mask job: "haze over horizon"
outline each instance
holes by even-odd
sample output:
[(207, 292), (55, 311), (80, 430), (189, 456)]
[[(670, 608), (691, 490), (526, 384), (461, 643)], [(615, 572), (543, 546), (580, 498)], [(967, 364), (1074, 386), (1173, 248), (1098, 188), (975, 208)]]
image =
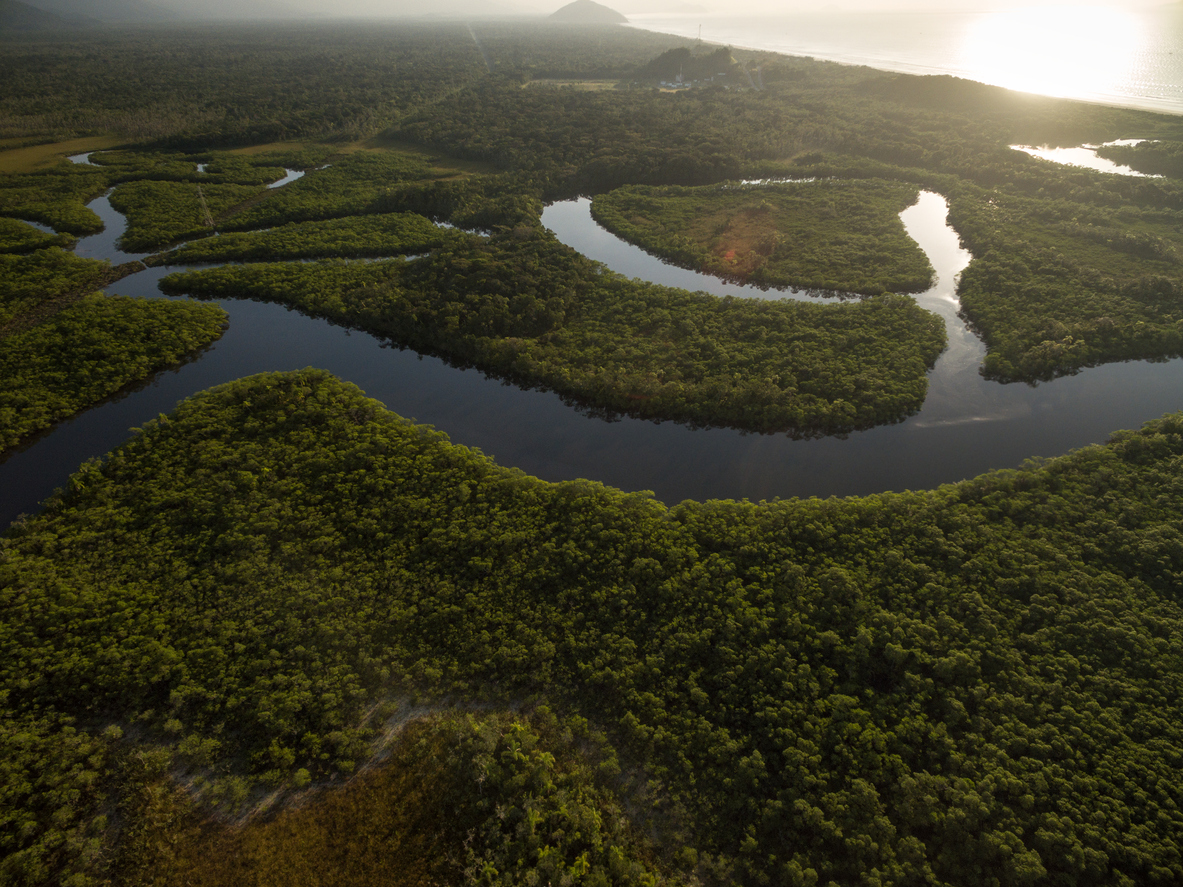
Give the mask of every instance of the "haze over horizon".
[[(340, 0), (328, 7), (320, 0), (137, 0), (117, 0), (95, 3), (78, 0), (25, 0), (31, 5), (56, 13), (102, 16), (102, 7), (157, 7), (187, 19), (334, 18), (386, 18), (493, 17), (527, 15), (548, 15), (565, 4), (560, 0), (436, 0), (428, 13), (418, 0)], [(611, 0), (604, 4), (626, 15), (647, 15), (664, 13), (742, 16), (815, 12), (988, 12), (1039, 7), (1081, 6), (1133, 10), (1179, 5), (1180, 0), (1165, 4), (1159, 0), (1123, 0), (1079, 3), (1068, 0), (1043, 0), (1035, 5), (1018, 0), (830, 0), (822, 5), (804, 0), (750, 0), (740, 5), (722, 5), (713, 0)]]
[[(752, 0), (739, 4), (720, 4), (715, 0), (610, 0), (604, 4), (624, 14), (685, 13), (725, 14), (735, 16), (806, 12), (871, 12), (944, 11), (987, 12), (1039, 6), (1086, 6), (1131, 9), (1143, 9), (1166, 5), (1159, 0), (1127, 0), (1081, 3), (1070, 0), (1044, 0), (1035, 4), (1021, 0), (834, 0), (821, 4), (804, 0)], [(423, 16), (422, 4), (412, 0), (340, 0), (329, 14), (322, 12), (323, 4), (316, 0), (281, 0), (282, 4), (308, 14), (329, 16), (382, 17)], [(443, 0), (432, 5), (433, 15), (454, 13), (468, 15), (549, 14), (565, 4), (559, 0)], [(197, 4), (186, 2), (185, 9), (212, 3), (228, 9), (240, 8), (242, 4), (233, 0), (199, 0)]]

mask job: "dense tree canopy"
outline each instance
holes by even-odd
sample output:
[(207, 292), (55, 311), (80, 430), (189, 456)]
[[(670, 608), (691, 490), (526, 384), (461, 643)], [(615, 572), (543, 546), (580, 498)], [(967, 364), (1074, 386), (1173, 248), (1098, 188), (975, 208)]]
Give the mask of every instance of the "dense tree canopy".
[(134, 269), (127, 266), (113, 268), (106, 262), (82, 259), (56, 246), (20, 255), (0, 254), (0, 453), (9, 449), (27, 437), (168, 366), (174, 365), (219, 336), (224, 328), (226, 313), (213, 306), (101, 296), (97, 291)]
[(0, 339), (0, 377), (4, 383), (0, 391), (0, 450), (8, 449), (33, 432), (40, 431), (133, 383), (180, 362), (217, 338), (225, 327), (225, 312), (215, 306), (96, 295), (73, 304), (31, 328)]
[[(406, 883), (1127, 885), (1183, 882), (1183, 614), (1180, 610), (1183, 416), (1170, 416), (1063, 458), (928, 491), (839, 500), (665, 504), (586, 481), (547, 485), (405, 421), (320, 371), (246, 378), (190, 399), (103, 460), (85, 464), (47, 506), (0, 537), (0, 880), (13, 885), (290, 882), (297, 876), (367, 884), (398, 862)], [(590, 192), (604, 205), (761, 176), (827, 179), (831, 192), (875, 195), (877, 225), (922, 186), (947, 196), (951, 222), (975, 259), (959, 282), (964, 314), (988, 344), (988, 376), (1039, 381), (1103, 361), (1179, 354), (1183, 321), (1178, 119), (1016, 95), (974, 84), (734, 51), (758, 80), (670, 92), (627, 86), (678, 40), (633, 31), (450, 24), (403, 28), (169, 29), (2, 43), (0, 137), (24, 145), (107, 132), (97, 163), (0, 175), (0, 448), (198, 350), (217, 336), (225, 315), (208, 304), (99, 295), (124, 269), (76, 258), (62, 248), (103, 225), (85, 204), (108, 191), (132, 222), (123, 244), (148, 251), (197, 238), (152, 262), (262, 261), (171, 276), (172, 291), (279, 301), (529, 385), (545, 385), (599, 412), (815, 434), (896, 420), (919, 407), (944, 328), (909, 297), (886, 294), (838, 305), (721, 299), (619, 278), (558, 243), (539, 224), (543, 200)], [(1007, 147), (1016, 143), (1080, 144), (1134, 136), (1155, 141), (1104, 151), (1164, 179), (1136, 179), (1054, 166)], [(835, 237), (851, 235), (852, 201), (834, 201)], [(867, 270), (879, 256), (866, 240), (847, 253)], [(308, 173), (288, 186), (266, 189), (285, 168)], [(898, 288), (868, 275), (865, 291)]]
[(925, 375), (946, 343), (943, 323), (907, 298), (887, 295), (861, 302), (825, 306), (786, 300), (725, 299), (632, 281), (608, 272), (543, 233), (524, 230), (487, 240), (454, 238), (427, 256), (408, 263), (379, 263), (368, 267), (341, 263), (244, 265), (170, 275), (160, 284), (167, 292), (208, 297), (247, 297), (288, 304), (523, 383), (549, 387), (597, 411), (799, 434), (838, 433), (900, 419), (921, 407), (927, 386)]
[(74, 239), (66, 235), (58, 235), (40, 230), (23, 222), (14, 219), (0, 218), (0, 254), (19, 254), (52, 246), (69, 247), (73, 245)]
[[(1162, 115), (1023, 96), (946, 77), (921, 78), (735, 50), (737, 62), (760, 75), (746, 88), (704, 87), (672, 93), (626, 86), (678, 40), (635, 32), (481, 25), (476, 31), (441, 25), (364, 35), (347, 28), (320, 36), (296, 27), (260, 38), (252, 56), (257, 92), (232, 91), (244, 36), (176, 30), (150, 48), (131, 35), (109, 42), (99, 54), (108, 68), (93, 70), (96, 47), (84, 36), (51, 49), (39, 42), (21, 43), (5, 61), (14, 83), (44, 82), (33, 94), (61, 105), (56, 121), (94, 113), (133, 140), (147, 137), (123, 116), (129, 106), (160, 138), (152, 152), (121, 150), (95, 156), (100, 167), (46, 169), (35, 174), (0, 177), (0, 215), (46, 222), (63, 233), (92, 233), (100, 223), (83, 203), (117, 183), (114, 200), (133, 215), (126, 245), (149, 250), (219, 230), (242, 230), (405, 210), (483, 230), (536, 225), (539, 200), (638, 185), (699, 185), (768, 174), (839, 175), (930, 187), (950, 198), (953, 225), (976, 257), (962, 283), (965, 316), (988, 342), (987, 374), (1002, 380), (1038, 381), (1105, 361), (1178, 355), (1178, 213), (1183, 211), (1183, 190), (1176, 178), (1136, 180), (1049, 164), (1008, 148), (1013, 143), (1097, 143), (1136, 135), (1153, 141), (1102, 149), (1167, 172), (1183, 132), (1176, 121)], [(17, 90), (12, 119), (26, 137), (79, 131), (50, 125)], [(884, 272), (850, 281), (869, 291), (914, 289), (923, 277), (910, 264), (897, 275)], [(219, 155), (218, 146), (332, 135), (336, 146), (266, 145), (257, 155)], [(245, 199), (281, 166), (311, 170), (327, 162), (331, 167), (274, 192)], [(908, 250), (838, 242), (849, 263), (899, 260)], [(814, 286), (843, 283), (824, 267), (835, 243), (792, 274)], [(199, 69), (210, 98), (198, 112), (191, 82), (176, 79), (200, 48), (209, 55)], [(436, 158), (404, 150), (407, 143), (479, 166), (445, 174)], [(619, 89), (521, 88), (563, 77)], [(133, 102), (126, 90), (145, 71), (158, 79)], [(339, 97), (344, 83), (370, 103), (366, 112)], [(161, 89), (190, 114), (184, 121), (159, 103)], [(299, 58), (316, 74), (291, 75)]]
[(759, 285), (879, 295), (885, 292), (920, 292), (932, 286), (933, 269), (915, 242), (907, 236), (898, 214), (917, 200), (917, 188), (890, 182), (826, 180), (691, 188), (628, 186), (597, 197), (592, 206), (593, 217), (611, 231), (685, 267)]
[(1183, 822), (1176, 771), (1181, 747), (1180, 553), (1178, 460), (1183, 456), (1183, 420), (1174, 416), (1057, 461), (936, 490), (847, 500), (663, 505), (586, 482), (551, 485), (523, 476), (401, 420), (324, 374), (309, 371), (242, 380), (193, 399), (104, 461), (81, 472), (43, 514), (10, 530), (0, 562), (4, 598), (0, 682), (12, 717), (122, 722), (171, 745), (224, 804), (251, 797), (247, 776), (272, 785), (358, 769), (381, 727), (373, 702), (413, 687), (455, 697), (510, 700), (538, 694), (604, 725), (625, 759), (644, 768), (650, 801), (689, 826), (681, 870), (723, 880), (861, 883), (1105, 883), (1179, 879)]

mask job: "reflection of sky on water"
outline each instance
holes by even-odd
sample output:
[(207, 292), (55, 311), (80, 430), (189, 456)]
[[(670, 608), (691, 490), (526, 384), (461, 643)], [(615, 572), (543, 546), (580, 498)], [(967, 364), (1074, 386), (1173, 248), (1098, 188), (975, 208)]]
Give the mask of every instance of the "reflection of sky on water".
[[(627, 418), (609, 422), (573, 410), (552, 392), (521, 389), (427, 356), (383, 346), (382, 340), (271, 304), (232, 300), (222, 303), (230, 316), (229, 330), (200, 357), (58, 425), (0, 461), (0, 527), (22, 512), (30, 512), (85, 459), (103, 454), (127, 438), (129, 429), (173, 408), (177, 401), (207, 387), (262, 371), (318, 366), (354, 383), (399, 414), (437, 426), (458, 443), (476, 447), (503, 463), (548, 480), (591, 478), (626, 490), (651, 489), (666, 503), (692, 499), (862, 494), (929, 487), (1100, 441), (1115, 429), (1130, 428), (1183, 406), (1183, 360), (1111, 364), (1036, 387), (992, 384), (978, 375), (982, 345), (956, 316), (955, 276), (967, 258), (945, 223), (945, 204), (938, 195), (926, 195), (902, 216), (908, 231), (927, 252), (937, 272), (937, 285), (916, 300), (945, 319), (950, 342), (931, 374), (923, 410), (906, 421), (839, 438), (797, 441), (782, 435), (754, 435), (721, 428), (692, 430), (680, 425)], [(548, 206), (543, 221), (562, 238), (616, 264), (611, 236), (592, 222), (586, 203)], [(78, 244), (79, 255), (103, 251), (115, 262), (128, 259), (113, 248), (125, 224), (105, 199), (92, 202), (108, 230)], [(156, 282), (172, 269), (154, 267), (117, 282), (109, 292), (159, 298)], [(641, 264), (634, 254), (619, 270), (667, 281), (668, 267), (647, 255)], [(761, 298), (784, 298), (783, 293), (759, 292)]]
[[(957, 278), (972, 257), (961, 245), (957, 234), (947, 223), (947, 203), (941, 195), (924, 190), (915, 204), (899, 215), (907, 232), (926, 254), (936, 273), (933, 287), (915, 297), (919, 304), (944, 319), (949, 343), (928, 378), (928, 392), (921, 412), (907, 421), (914, 429), (1008, 420), (1033, 414), (1032, 402), (1043, 395), (1026, 386), (1003, 386), (986, 380), (978, 374), (986, 351), (980, 339), (968, 329), (959, 314), (960, 305), (956, 293)], [(565, 243), (621, 273), (664, 284), (728, 295), (773, 299), (783, 298), (812, 300), (793, 291), (765, 290), (722, 283), (709, 275), (678, 268), (621, 239), (594, 222), (587, 198), (551, 204), (543, 213), (543, 222)]]
[(306, 171), (299, 170), (285, 169), (285, 176), (281, 179), (267, 185), (267, 189), (275, 189), (283, 186), (304, 176)]
[(1138, 61), (1148, 48), (1147, 22), (1135, 12), (1106, 6), (1079, 4), (1063, 6), (1034, 6), (983, 14), (968, 27), (960, 49), (960, 64), (967, 77), (982, 82), (1045, 95), (1080, 97), (1115, 94), (1136, 75)]
[[(692, 452), (700, 459), (693, 498), (702, 498), (699, 488), (721, 489), (724, 476), (729, 490), (724, 496), (821, 495), (888, 489), (922, 488), (1005, 465), (1016, 465), (1027, 457), (1052, 455), (1101, 440), (1118, 428), (1131, 427), (1183, 406), (1183, 360), (1113, 364), (1087, 369), (1078, 375), (1035, 386), (993, 383), (979, 375), (985, 347), (958, 315), (957, 276), (971, 258), (947, 223), (947, 204), (940, 195), (923, 191), (917, 204), (900, 214), (906, 230), (927, 254), (936, 272), (936, 284), (916, 298), (920, 305), (944, 318), (949, 344), (928, 376), (928, 392), (921, 412), (901, 423), (854, 434), (848, 438), (790, 442), (776, 436), (735, 438), (732, 432), (718, 430), (669, 441), (671, 465)], [(543, 223), (565, 243), (621, 273), (664, 283), (728, 294), (705, 285), (703, 277), (675, 268), (616, 237), (592, 221), (587, 199), (552, 204), (543, 212)], [(646, 484), (667, 501), (674, 501), (650, 464)], [(648, 450), (635, 438), (633, 458), (643, 462)], [(784, 297), (772, 290), (760, 298)]]
[(40, 222), (29, 220), (22, 220), (26, 224), (42, 232), (50, 234), (56, 234), (56, 230), (45, 224)]
[[(1150, 175), (1136, 171), (1128, 166), (1118, 164), (1098, 155), (1094, 146), (1087, 146), (1064, 148), (1055, 148), (1013, 145), (1013, 149), (1022, 151), (1036, 157), (1066, 165), (1083, 167), (1099, 171), (1135, 177), (1162, 178), (1162, 176)], [(1124, 139), (1109, 143), (1106, 145), (1131, 144), (1141, 141), (1136, 139)]]

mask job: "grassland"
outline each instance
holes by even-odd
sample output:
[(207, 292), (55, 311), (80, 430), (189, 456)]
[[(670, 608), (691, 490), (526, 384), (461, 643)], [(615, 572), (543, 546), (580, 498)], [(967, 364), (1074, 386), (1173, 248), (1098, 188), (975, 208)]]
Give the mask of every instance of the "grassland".
[(17, 147), (0, 147), (0, 173), (28, 173), (58, 165), (70, 156), (88, 152), (113, 148), (120, 144), (122, 140), (117, 136), (109, 136), (87, 137), (63, 141)]

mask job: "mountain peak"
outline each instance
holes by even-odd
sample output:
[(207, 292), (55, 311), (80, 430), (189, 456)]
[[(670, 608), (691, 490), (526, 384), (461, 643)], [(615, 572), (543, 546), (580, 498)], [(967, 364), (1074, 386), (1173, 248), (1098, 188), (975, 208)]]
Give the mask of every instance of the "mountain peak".
[(575, 0), (561, 8), (549, 17), (553, 21), (587, 24), (600, 24), (627, 23), (628, 19), (620, 13), (593, 0)]

